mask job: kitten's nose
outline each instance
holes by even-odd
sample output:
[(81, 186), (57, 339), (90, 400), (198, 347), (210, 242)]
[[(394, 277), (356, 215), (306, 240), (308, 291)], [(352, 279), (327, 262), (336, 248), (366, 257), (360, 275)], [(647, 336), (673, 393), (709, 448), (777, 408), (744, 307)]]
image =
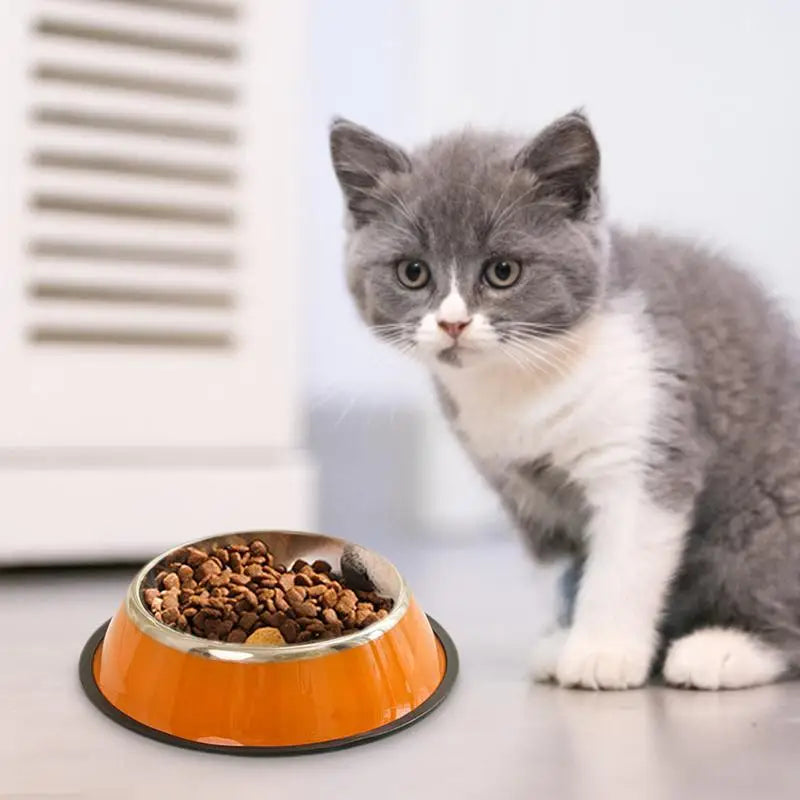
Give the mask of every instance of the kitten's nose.
[(471, 320), (462, 321), (453, 322), (443, 321), (438, 321), (438, 326), (453, 339), (457, 339), (464, 330), (470, 324)]

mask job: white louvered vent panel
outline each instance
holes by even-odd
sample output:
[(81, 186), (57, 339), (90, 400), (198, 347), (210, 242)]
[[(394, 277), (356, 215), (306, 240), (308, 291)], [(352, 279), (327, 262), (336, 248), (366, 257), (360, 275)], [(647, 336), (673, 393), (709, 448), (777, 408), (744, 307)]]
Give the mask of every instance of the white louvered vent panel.
[(42, 0), (31, 4), (28, 86), (28, 135), (25, 140), (28, 182), (26, 241), (26, 324), (22, 332), (31, 347), (42, 348), (107, 348), (119, 356), (119, 348), (226, 350), (237, 346), (240, 199), (242, 56), (241, 15), (238, 3), (209, 0)]
[(0, 116), (0, 235), (0, 366), (5, 377), (0, 425), (0, 458), (13, 448), (182, 448), (254, 446), (292, 452), (300, 440), (298, 341), (301, 326), (298, 176), (303, 171), (298, 142), (308, 82), (305, 53), (310, 28), (303, 0), (21, 0), (10, 4), (0, 34), (7, 65), (0, 76), (7, 113)]
[(0, 366), (3, 376), (0, 410), (0, 564), (53, 559), (145, 557), (175, 542), (228, 529), (250, 529), (265, 525), (313, 530), (311, 475), (302, 445), (298, 338), (302, 326), (299, 175), (303, 172), (298, 132), (303, 129), (310, 29), (306, 0), (15, 0), (3, 3), (0, 141)]

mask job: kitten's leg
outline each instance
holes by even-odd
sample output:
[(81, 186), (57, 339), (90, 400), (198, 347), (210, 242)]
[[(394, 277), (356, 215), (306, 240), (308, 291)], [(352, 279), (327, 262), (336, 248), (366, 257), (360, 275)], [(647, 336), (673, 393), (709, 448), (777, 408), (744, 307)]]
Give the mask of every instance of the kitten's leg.
[(665, 680), (672, 685), (711, 690), (743, 688), (774, 682), (787, 670), (788, 664), (781, 653), (755, 636), (740, 630), (728, 628), (705, 628), (694, 632), (674, 641), (669, 648), (663, 670)]
[(654, 505), (638, 486), (622, 485), (593, 499), (594, 514), (588, 525), (588, 555), (578, 591), (572, 624), (560, 655), (555, 676), (561, 685), (597, 689), (623, 689), (641, 685), (646, 681), (658, 642), (657, 628), (669, 583), (678, 565), (687, 524), (687, 515), (666, 511)]
[(582, 561), (577, 560), (568, 564), (560, 578), (558, 585), (558, 601), (557, 618), (544, 632), (535, 643), (530, 664), (532, 678), (538, 682), (549, 682), (555, 680), (558, 663), (573, 615), (576, 596), (583, 567)]

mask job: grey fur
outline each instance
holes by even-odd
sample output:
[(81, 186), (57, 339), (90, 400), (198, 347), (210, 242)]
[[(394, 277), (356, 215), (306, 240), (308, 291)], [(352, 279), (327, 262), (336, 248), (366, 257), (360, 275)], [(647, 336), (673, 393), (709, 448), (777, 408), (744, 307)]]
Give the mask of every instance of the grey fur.
[[(366, 323), (412, 326), (446, 296), (453, 268), (468, 308), (481, 308), (500, 334), (518, 321), (543, 325), (554, 335), (575, 325), (593, 311), (627, 303), (639, 303), (641, 324), (657, 357), (656, 378), (661, 406), (649, 445), (647, 488), (657, 505), (691, 514), (692, 523), (662, 623), (665, 641), (709, 625), (732, 626), (754, 633), (783, 651), (795, 671), (800, 670), (800, 345), (795, 327), (748, 275), (727, 260), (689, 243), (648, 233), (633, 235), (610, 229), (604, 220), (599, 187), (599, 152), (585, 117), (573, 113), (527, 143), (507, 136), (468, 131), (440, 139), (409, 155), (350, 123), (337, 122), (332, 129), (333, 161), (352, 212), (347, 261), (349, 284)], [(580, 486), (546, 462), (496, 469), (478, 464), (540, 556), (566, 555), (573, 560), (572, 587), (578, 582), (584, 553), (581, 532), (590, 514)], [(494, 254), (515, 257), (526, 266), (514, 291), (492, 292), (479, 280), (483, 263)], [(394, 264), (400, 258), (425, 258), (434, 277), (427, 289), (409, 293), (395, 279)], [(444, 396), (441, 401), (458, 434), (457, 413)]]
[(541, 458), (534, 461), (515, 465), (514, 469), (504, 470), (502, 478), (498, 476), (494, 481), (506, 507), (526, 534), (526, 539), (536, 557), (544, 561), (565, 555), (580, 559), (583, 554), (583, 532), (591, 512), (582, 489), (567, 472), (553, 465), (548, 459)]
[(452, 396), (439, 380), (433, 380), (441, 408), (447, 420), (454, 426), (458, 418), (459, 410), (458, 405)]

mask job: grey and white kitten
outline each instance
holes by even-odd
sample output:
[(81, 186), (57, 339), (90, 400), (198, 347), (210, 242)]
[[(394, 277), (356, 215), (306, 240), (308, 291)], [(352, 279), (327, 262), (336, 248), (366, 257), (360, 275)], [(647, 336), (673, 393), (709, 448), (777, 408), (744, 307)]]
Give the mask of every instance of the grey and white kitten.
[(670, 684), (710, 689), (752, 686), (785, 677), (800, 670), (800, 346), (792, 324), (741, 270), (692, 244), (649, 234), (629, 235), (610, 227), (603, 214), (599, 149), (586, 117), (575, 112), (553, 123), (531, 141), (474, 132), (452, 134), (410, 154), (352, 122), (337, 120), (331, 130), (332, 159), (348, 208), (347, 272), (350, 287), (363, 318), (379, 336), (418, 357), (431, 371), (445, 414), (470, 457), (497, 492), (539, 559), (564, 559), (568, 562), (564, 614), (539, 642), (534, 653), (534, 677), (568, 686), (619, 689), (641, 685), (656, 667)]

